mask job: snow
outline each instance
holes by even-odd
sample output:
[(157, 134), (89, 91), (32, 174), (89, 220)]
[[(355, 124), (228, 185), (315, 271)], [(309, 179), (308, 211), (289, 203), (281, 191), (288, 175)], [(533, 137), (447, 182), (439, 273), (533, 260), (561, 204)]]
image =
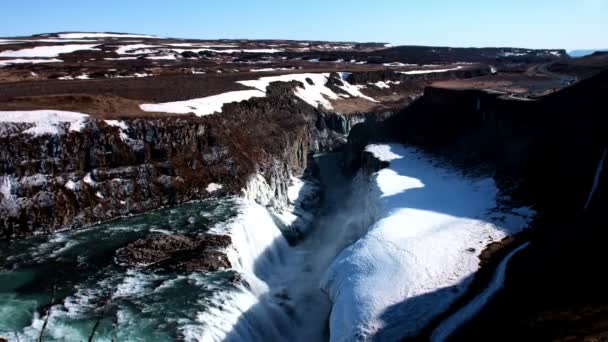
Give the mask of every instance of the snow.
[(173, 55), (165, 55), (163, 56), (147, 56), (146, 59), (153, 60), (176, 60), (176, 57)]
[(76, 183), (74, 181), (70, 180), (69, 180), (65, 183), (65, 187), (70, 190), (74, 191), (75, 187), (76, 187)]
[(171, 50), (177, 53), (180, 53), (188, 51), (197, 52), (207, 51), (217, 53), (233, 54), (238, 53), (277, 53), (282, 52), (285, 50), (277, 49), (226, 49), (222, 50), (206, 48), (198, 48), (196, 49), (173, 49)]
[(99, 50), (97, 49), (93, 48), (99, 44), (70, 44), (66, 45), (46, 46), (41, 46), (30, 48), (18, 50), (9, 50), (0, 52), (0, 57), (56, 57), (63, 53), (71, 53), (75, 51), (82, 50)]
[(594, 194), (598, 186), (601, 175), (606, 157), (608, 153), (608, 149), (605, 149), (602, 155), (602, 157), (599, 163), (594, 177), (594, 181), (586, 202), (584, 207), (585, 211), (589, 206), (592, 200)]
[(397, 85), (401, 83), (400, 81), (380, 81), (373, 83), (368, 83), (381, 89), (387, 89), (391, 88), (391, 84), (393, 84)]
[[(157, 45), (141, 44), (132, 44), (128, 45), (125, 45), (119, 46), (115, 52), (120, 55), (128, 54), (151, 53), (155, 51), (151, 50), (152, 49), (157, 49), (162, 47)], [(140, 50), (144, 50), (143, 52)]]
[(211, 183), (206, 187), (206, 191), (209, 193), (212, 193), (222, 189), (223, 187), (223, 185), (215, 183)]
[(0, 183), (0, 192), (3, 196), (3, 201), (12, 199), (12, 188), (11, 177), (7, 175), (5, 176), (0, 176), (2, 180)]
[(19, 58), (21, 59), (0, 60), (0, 67), (15, 64), (20, 64), (31, 63), (35, 64), (42, 63), (50, 63), (63, 62), (62, 60), (53, 58), (51, 59), (23, 59)]
[(529, 52), (508, 51), (510, 52), (503, 52), (499, 53), (500, 56), (505, 57), (515, 57), (524, 56), (528, 54), (528, 53)]
[(383, 66), (396, 67), (414, 66), (418, 66), (415, 64), (406, 64), (399, 62), (392, 62), (390, 63), (384, 63)]
[(528, 246), (530, 243), (525, 243), (520, 246), (509, 253), (501, 262), (495, 272), (490, 284), (487, 288), (464, 307), (459, 310), (454, 314), (442, 322), (433, 332), (430, 341), (437, 342), (445, 341), (453, 332), (480, 312), (483, 308), (496, 293), (498, 291), (503, 288), (506, 275), (506, 269), (512, 257), (517, 253)]
[(257, 90), (245, 90), (241, 91), (234, 91), (206, 97), (182, 101), (154, 104), (143, 104), (139, 106), (143, 111), (152, 112), (163, 112), (181, 114), (195, 113), (198, 116), (203, 116), (212, 114), (216, 112), (221, 113), (223, 105), (227, 103), (244, 101), (252, 98), (265, 96), (264, 92)]
[(125, 60), (135, 60), (139, 57), (118, 57), (116, 58), (104, 58), (104, 60), (112, 61)]
[(194, 52), (196, 53), (205, 51), (217, 53), (233, 54), (236, 53), (275, 53), (282, 52), (285, 50), (277, 49), (229, 49), (221, 50), (210, 48), (211, 47), (219, 47), (221, 46), (202, 45), (198, 47), (194, 47), (193, 45), (185, 45), (188, 46), (192, 46), (192, 48), (184, 49), (178, 49), (169, 47), (174, 44), (168, 46), (143, 44), (133, 44), (120, 46), (116, 51), (119, 55), (132, 54), (141, 54), (156, 53), (162, 51), (169, 51), (175, 53), (182, 53), (188, 51)]
[(89, 185), (94, 186), (96, 182), (92, 179), (90, 171), (89, 173), (87, 173), (83, 179), (83, 182)]
[(341, 253), (327, 270), (320, 285), (334, 303), (330, 319), (331, 341), (345, 341), (375, 337), (379, 340), (398, 340), (416, 333), (463, 294), (479, 264), (478, 253), (488, 244), (520, 231), (526, 227), (529, 217), (522, 220), (521, 213), (496, 212), (498, 191), (492, 178), (473, 179), (465, 177), (457, 171), (437, 164), (432, 158), (415, 149), (395, 144), (369, 145), (366, 150), (381, 160), (390, 162), (390, 166), (370, 176), (367, 184), (358, 184), (360, 188), (370, 188), (361, 201), (362, 210), (368, 210), (373, 216), (373, 222), (365, 235)]
[[(328, 73), (304, 73), (302, 74), (292, 74), (276, 76), (263, 77), (257, 80), (245, 81), (239, 81), (238, 83), (264, 91), (273, 82), (282, 82), (299, 81), (304, 87), (297, 87), (295, 91), (296, 96), (312, 106), (316, 108), (323, 107), (329, 110), (333, 109), (333, 107), (328, 99), (335, 100), (340, 97), (326, 85), (331, 74)], [(361, 97), (375, 102), (376, 101), (362, 94), (356, 86), (351, 85), (343, 79), (344, 86), (339, 87), (354, 97)], [(307, 81), (308, 78), (314, 83), (311, 86)]]
[(262, 68), (258, 69), (250, 69), (251, 72), (264, 72), (281, 71), (285, 71), (292, 70), (295, 68)]
[(188, 43), (175, 43), (171, 44), (167, 44), (167, 45), (177, 47), (186, 47), (207, 48), (230, 48), (237, 47), (236, 45), (224, 44), (212, 44), (208, 45), (208, 44)]
[[(275, 76), (262, 77), (256, 80), (237, 81), (237, 83), (256, 89), (252, 90), (234, 91), (206, 97), (182, 101), (154, 104), (143, 104), (139, 106), (143, 111), (154, 112), (162, 112), (182, 114), (193, 113), (199, 116), (209, 115), (217, 112), (221, 113), (223, 105), (227, 103), (243, 101), (258, 97), (265, 97), (267, 87), (273, 82), (282, 82), (299, 81), (303, 86), (297, 87), (294, 93), (297, 97), (316, 108), (323, 107), (329, 110), (333, 109), (333, 107), (328, 99), (337, 99), (341, 97), (326, 86), (330, 75), (329, 73), (306, 73), (302, 74), (291, 74)], [(377, 102), (375, 100), (361, 93), (358, 86), (350, 85), (345, 79), (344, 73), (342, 73), (342, 81), (344, 85), (339, 87), (349, 94), (349, 96), (364, 98), (370, 101)], [(314, 84), (310, 85), (307, 81), (309, 78)]]
[(427, 74), (434, 73), (441, 73), (451, 71), (458, 70), (462, 68), (462, 66), (458, 66), (454, 68), (443, 69), (425, 70), (416, 70), (410, 71), (400, 72), (398, 73), (409, 75)]
[(124, 130), (128, 129), (128, 128), (127, 124), (123, 121), (117, 120), (104, 120), (105, 123), (110, 126), (117, 127)]
[(53, 135), (63, 133), (63, 128), (59, 126), (65, 123), (69, 124), (68, 130), (78, 132), (82, 130), (89, 115), (76, 112), (53, 110), (36, 110), (32, 111), (0, 111), (0, 122), (7, 123), (25, 123), (32, 124), (32, 126), (21, 132), (37, 136), (48, 134)]
[(345, 72), (339, 72), (343, 85), (338, 87), (345, 91), (352, 96), (362, 98), (372, 102), (379, 102), (374, 99), (370, 97), (363, 94), (360, 90), (360, 86), (354, 85), (352, 85), (346, 81), (346, 80), (350, 74), (351, 73)]
[(157, 36), (152, 35), (132, 34), (110, 33), (88, 33), (85, 32), (81, 33), (64, 33), (57, 35), (63, 39), (70, 39), (91, 38), (162, 38)]

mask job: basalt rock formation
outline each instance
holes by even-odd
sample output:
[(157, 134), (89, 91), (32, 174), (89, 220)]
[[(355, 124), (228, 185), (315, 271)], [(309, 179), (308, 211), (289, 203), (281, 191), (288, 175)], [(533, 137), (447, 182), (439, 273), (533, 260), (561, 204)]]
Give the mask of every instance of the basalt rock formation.
[[(65, 130), (64, 134), (36, 136), (12, 133), (23, 129), (25, 124), (4, 124), (4, 131), (0, 139), (0, 172), (3, 182), (0, 228), (0, 237), (5, 238), (28, 235), (37, 232), (79, 227), (102, 221), (207, 197), (213, 194), (236, 194), (244, 187), (251, 176), (260, 172), (279, 192), (286, 192), (290, 174), (301, 175), (305, 170), (310, 152), (332, 149), (345, 140), (341, 134), (328, 128), (326, 115), (292, 95), (293, 83), (275, 83), (268, 88), (268, 97), (226, 105), (222, 114), (203, 117), (188, 116), (157, 118), (124, 118), (124, 127), (116, 127), (103, 120), (89, 120), (81, 132)], [(222, 188), (213, 193), (206, 189), (212, 183), (221, 184)]]

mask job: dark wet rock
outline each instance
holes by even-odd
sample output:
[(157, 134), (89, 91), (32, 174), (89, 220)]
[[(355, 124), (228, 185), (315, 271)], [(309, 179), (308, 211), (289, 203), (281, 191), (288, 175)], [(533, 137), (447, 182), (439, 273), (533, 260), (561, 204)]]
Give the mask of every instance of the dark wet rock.
[(116, 259), (119, 264), (134, 267), (151, 267), (184, 272), (216, 271), (231, 268), (231, 264), (223, 250), (231, 244), (231, 237), (224, 235), (205, 234), (192, 237), (182, 235), (154, 234), (146, 238), (135, 241), (118, 250), (116, 254)]

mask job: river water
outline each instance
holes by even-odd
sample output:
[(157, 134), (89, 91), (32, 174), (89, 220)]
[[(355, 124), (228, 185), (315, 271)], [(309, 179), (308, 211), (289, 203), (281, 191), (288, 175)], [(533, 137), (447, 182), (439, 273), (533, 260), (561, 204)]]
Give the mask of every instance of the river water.
[[(187, 234), (206, 232), (239, 216), (243, 207), (260, 212), (266, 209), (253, 204), (244, 204), (242, 199), (207, 200), (98, 225), (77, 231), (64, 232), (9, 242), (0, 242), (0, 337), (23, 341), (37, 340), (48, 312), (50, 313), (45, 331), (45, 341), (86, 341), (97, 323), (95, 341), (248, 340), (324, 341), (329, 337), (327, 321), (331, 306), (327, 296), (319, 288), (319, 279), (333, 258), (359, 235), (349, 222), (351, 215), (342, 210), (349, 199), (350, 180), (339, 173), (340, 155), (327, 154), (316, 157), (320, 170), (320, 180), (325, 190), (323, 200), (313, 228), (308, 236), (294, 245), (288, 245), (274, 227), (264, 227), (258, 231), (241, 233), (244, 237), (233, 236), (233, 240), (251, 244), (245, 247), (261, 256), (272, 251), (272, 257), (261, 257), (253, 261), (251, 266), (210, 273), (184, 273), (123, 267), (115, 262), (115, 250), (152, 232)], [(248, 286), (234, 281), (237, 272), (247, 281)], [(259, 226), (261, 221), (242, 224), (243, 228)], [(271, 240), (272, 247), (268, 243), (256, 245), (255, 239)], [(267, 232), (273, 236), (257, 238)]]

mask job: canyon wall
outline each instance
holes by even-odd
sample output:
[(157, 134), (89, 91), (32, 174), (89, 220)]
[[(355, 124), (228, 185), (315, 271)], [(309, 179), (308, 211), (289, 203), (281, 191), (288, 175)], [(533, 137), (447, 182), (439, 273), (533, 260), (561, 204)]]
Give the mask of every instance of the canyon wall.
[(293, 96), (291, 83), (276, 83), (268, 88), (269, 97), (226, 105), (222, 114), (203, 117), (190, 116), (158, 118), (125, 119), (120, 121), (88, 120), (81, 131), (71, 131), (66, 127), (60, 127), (61, 134), (49, 135), (35, 135), (19, 133), (32, 125), (3, 123), (0, 148), (0, 239), (81, 226), (215, 195), (239, 194), (253, 175), (262, 174), (278, 198), (285, 197), (290, 175), (302, 175), (306, 168), (310, 152), (328, 150), (345, 141), (342, 135), (327, 128), (324, 114)]
[[(454, 163), (481, 172), (493, 173), (504, 189), (513, 190), (524, 199), (531, 200), (541, 207), (549, 209), (568, 208), (575, 212), (575, 208), (582, 208), (592, 185), (597, 166), (606, 145), (605, 129), (607, 121), (604, 114), (601, 93), (606, 90), (605, 80), (608, 74), (604, 73), (550, 96), (530, 100), (518, 99), (494, 92), (479, 90), (456, 90), (427, 87), (422, 97), (395, 115), (382, 122), (372, 121), (353, 127), (348, 143), (345, 162), (348, 169), (355, 170), (361, 163), (361, 151), (369, 142), (400, 142), (425, 148)], [(510, 189), (515, 183), (520, 185), (515, 189)]]

